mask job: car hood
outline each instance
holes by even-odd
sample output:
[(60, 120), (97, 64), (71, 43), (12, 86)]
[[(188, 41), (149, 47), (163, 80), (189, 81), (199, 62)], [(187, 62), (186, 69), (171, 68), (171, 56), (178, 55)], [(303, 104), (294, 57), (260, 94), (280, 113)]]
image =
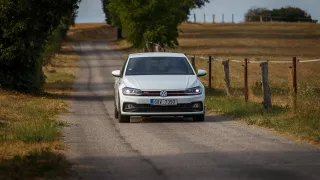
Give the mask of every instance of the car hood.
[(199, 81), (196, 75), (191, 75), (145, 75), (142, 75), (138, 76), (126, 76), (123, 80), (126, 86), (128, 87), (135, 88), (143, 90), (181, 90), (186, 89), (192, 87), (199, 86)]

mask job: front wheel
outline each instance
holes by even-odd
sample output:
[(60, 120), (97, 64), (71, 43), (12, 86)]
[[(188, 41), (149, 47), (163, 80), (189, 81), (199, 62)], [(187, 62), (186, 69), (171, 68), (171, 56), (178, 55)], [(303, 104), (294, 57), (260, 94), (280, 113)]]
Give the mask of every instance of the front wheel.
[(130, 123), (130, 116), (126, 116), (119, 114), (119, 118), (118, 119), (119, 123)]
[(196, 122), (204, 122), (205, 120), (205, 115), (203, 114), (201, 115), (197, 115), (193, 116), (193, 121)]
[(114, 101), (114, 118), (117, 119), (119, 118), (119, 111), (117, 110), (116, 101)]

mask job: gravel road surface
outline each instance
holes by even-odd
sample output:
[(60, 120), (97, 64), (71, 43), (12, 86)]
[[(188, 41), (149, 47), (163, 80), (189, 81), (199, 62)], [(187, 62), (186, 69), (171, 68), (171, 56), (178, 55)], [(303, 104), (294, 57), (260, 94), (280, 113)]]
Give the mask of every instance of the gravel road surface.
[(154, 180), (158, 179), (187, 180), (201, 179), (252, 180), (309, 180), (320, 180), (320, 148), (307, 144), (294, 141), (287, 137), (280, 136), (268, 130), (239, 123), (218, 115), (207, 116), (205, 123), (195, 123), (187, 119), (164, 118), (148, 119), (135, 118), (131, 124), (119, 124), (113, 117), (113, 83), (114, 79), (111, 75), (111, 71), (120, 68), (124, 61), (123, 56), (118, 52), (111, 49), (105, 41), (87, 41), (74, 43), (74, 48), (80, 56), (79, 70), (71, 103), (71, 114), (61, 116), (70, 125), (64, 129), (64, 139), (70, 149), (65, 153), (73, 164), (73, 168), (77, 173), (76, 179), (92, 179), (96, 180), (103, 179), (119, 180), (136, 179)]

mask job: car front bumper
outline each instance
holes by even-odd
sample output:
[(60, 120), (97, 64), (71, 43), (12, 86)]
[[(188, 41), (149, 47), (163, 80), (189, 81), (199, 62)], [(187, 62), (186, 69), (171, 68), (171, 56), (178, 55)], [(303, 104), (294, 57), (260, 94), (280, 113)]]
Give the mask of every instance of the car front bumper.
[[(121, 114), (131, 116), (185, 116), (200, 115), (204, 114), (205, 107), (204, 102), (205, 97), (203, 93), (202, 95), (182, 96), (172, 96), (163, 98), (158, 96), (128, 96), (122, 95), (120, 103), (121, 103)], [(155, 106), (150, 104), (151, 99), (175, 99), (178, 101), (178, 105), (174, 106)], [(131, 107), (128, 108), (129, 103)]]

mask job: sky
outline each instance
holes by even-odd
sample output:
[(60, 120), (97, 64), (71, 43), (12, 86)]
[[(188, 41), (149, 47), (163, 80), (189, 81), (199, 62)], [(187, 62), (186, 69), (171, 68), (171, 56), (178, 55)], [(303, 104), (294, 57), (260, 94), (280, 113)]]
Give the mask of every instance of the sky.
[[(313, 19), (320, 20), (320, 11), (318, 10), (320, 6), (320, 0), (210, 0), (210, 3), (206, 4), (204, 8), (191, 10), (194, 15), (195, 13), (198, 22), (204, 22), (204, 13), (206, 16), (206, 22), (212, 22), (212, 15), (215, 14), (215, 22), (222, 22), (222, 14), (224, 14), (225, 20), (227, 22), (232, 22), (232, 14), (234, 14), (234, 18), (236, 22), (242, 22), (244, 19), (244, 15), (249, 8), (255, 7), (278, 8), (288, 6), (295, 6), (303, 9), (310, 13)], [(104, 22), (104, 14), (102, 10), (101, 0), (82, 0), (80, 5), (78, 17), (76, 21), (77, 23), (94, 22)], [(193, 15), (189, 17), (193, 22)]]

